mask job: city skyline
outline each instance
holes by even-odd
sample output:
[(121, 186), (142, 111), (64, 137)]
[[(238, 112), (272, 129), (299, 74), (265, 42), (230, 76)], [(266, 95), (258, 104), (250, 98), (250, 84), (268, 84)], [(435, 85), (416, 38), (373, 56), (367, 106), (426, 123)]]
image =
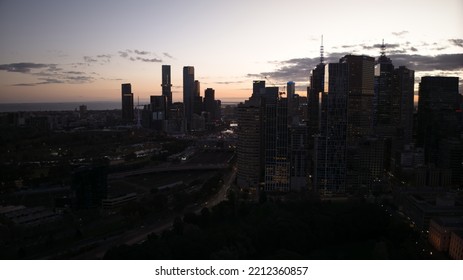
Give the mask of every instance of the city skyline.
[(134, 96), (147, 101), (151, 95), (161, 95), (161, 65), (171, 65), (172, 101), (182, 101), (182, 68), (189, 64), (196, 68), (196, 79), (206, 88), (214, 88), (217, 99), (243, 101), (252, 91), (252, 81), (268, 79), (268, 83), (282, 87), (289, 81), (296, 81), (296, 94), (305, 95), (311, 71), (320, 60), (320, 38), (324, 35), (325, 62), (335, 62), (346, 54), (367, 55), (377, 58), (380, 54), (380, 46), (383, 39), (386, 45), (386, 55), (398, 66), (405, 66), (415, 71), (415, 95), (418, 90), (418, 81), (422, 76), (434, 75), (463, 77), (463, 22), (461, 1), (369, 1), (325, 1), (321, 3), (309, 1), (241, 1), (227, 2), (201, 1), (193, 3), (188, 1), (88, 2), (26, 1), (4, 1), (0, 3), (0, 36), (5, 39), (0, 47), (0, 103), (87, 101), (117, 101), (120, 97), (120, 83), (132, 83)]

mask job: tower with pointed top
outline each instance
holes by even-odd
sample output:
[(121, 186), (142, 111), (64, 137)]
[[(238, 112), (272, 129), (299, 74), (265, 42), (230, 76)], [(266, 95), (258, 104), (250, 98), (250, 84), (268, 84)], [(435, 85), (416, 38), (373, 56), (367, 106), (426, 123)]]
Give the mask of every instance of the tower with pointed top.
[[(319, 136), (320, 130), (321, 98), (322, 94), (324, 90), (325, 70), (324, 55), (323, 36), (321, 37), (320, 54), (320, 63), (311, 71), (310, 80), (310, 87), (307, 88), (308, 110), (308, 137), (307, 141), (309, 149), (308, 158), (311, 159), (308, 167), (309, 173), (309, 178), (315, 178), (315, 169), (317, 165), (316, 158), (316, 141)], [(316, 187), (315, 184), (312, 185)]]

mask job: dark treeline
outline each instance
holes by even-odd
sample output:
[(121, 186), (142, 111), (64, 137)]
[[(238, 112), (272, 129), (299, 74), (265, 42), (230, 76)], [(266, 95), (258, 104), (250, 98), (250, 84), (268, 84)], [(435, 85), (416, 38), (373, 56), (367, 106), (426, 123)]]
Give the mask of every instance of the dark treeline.
[(175, 219), (172, 229), (164, 232), (160, 235), (151, 234), (144, 243), (131, 246), (123, 245), (111, 249), (105, 254), (105, 259), (418, 259), (422, 258), (416, 247), (417, 234), (405, 223), (389, 215), (380, 206), (359, 201), (331, 202), (301, 200), (288, 202), (270, 201), (259, 204), (236, 202), (233, 193), (229, 200), (225, 201), (211, 209), (204, 208), (200, 214), (188, 213)]

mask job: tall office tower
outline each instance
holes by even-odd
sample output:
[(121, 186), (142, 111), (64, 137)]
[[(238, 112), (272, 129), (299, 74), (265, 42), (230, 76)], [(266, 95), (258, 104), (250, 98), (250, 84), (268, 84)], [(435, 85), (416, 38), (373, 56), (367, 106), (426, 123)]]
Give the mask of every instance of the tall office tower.
[(167, 97), (163, 95), (159, 96), (150, 96), (150, 110), (151, 114), (150, 123), (149, 127), (157, 131), (162, 131), (164, 128), (164, 123), (167, 118), (166, 117), (168, 113), (167, 104)]
[(200, 96), (200, 82), (197, 80), (195, 80), (194, 83), (194, 96)]
[(293, 116), (294, 118), (296, 114), (295, 102), (294, 100), (295, 96), (295, 82), (291, 81), (288, 81), (286, 87), (286, 93), (288, 101), (288, 115), (290, 124), (291, 124), (293, 120)]
[(321, 50), (320, 57), (320, 63), (311, 71), (310, 82), (310, 87), (307, 88), (307, 111), (308, 147), (308, 153), (309, 165), (308, 167), (309, 177), (312, 180), (308, 183), (312, 185), (312, 189), (315, 188), (314, 183), (316, 179), (314, 175), (316, 173), (315, 168), (316, 167), (315, 156), (316, 152), (315, 147), (315, 138), (319, 135), (320, 131), (319, 127), (320, 123), (321, 103), (321, 96), (324, 91), (324, 87), (325, 65), (323, 58), (323, 42), (319, 50)]
[(361, 151), (362, 147), (361, 142), (365, 141), (365, 138), (371, 136), (373, 132), (373, 108), (374, 86), (374, 67), (375, 61), (373, 57), (352, 55), (347, 55), (340, 59), (340, 63), (348, 65), (347, 106), (347, 173), (346, 192), (350, 193), (354, 193), (361, 189), (362, 183), (366, 180), (363, 175), (365, 174), (361, 168), (361, 163), (366, 160), (360, 157), (366, 154)]
[(326, 195), (344, 193), (346, 190), (347, 166), (347, 156), (348, 99), (349, 65), (344, 63), (330, 63), (325, 65), (324, 86), (324, 91), (322, 95), (320, 118), (320, 135), (315, 138), (315, 153), (314, 158), (315, 164), (313, 180), (314, 189), (320, 193)]
[(133, 94), (131, 90), (131, 84), (129, 83), (125, 83), (127, 84), (122, 84), (122, 119), (125, 121), (129, 122), (133, 122), (134, 118), (134, 109), (133, 98)]
[(459, 77), (441, 77), (437, 76), (433, 77), (427, 76), (421, 78), (419, 89), (418, 114), (417, 133), (417, 146), (425, 148), (425, 159), (426, 163), (432, 163), (437, 164), (439, 159), (438, 150), (441, 141), (446, 138), (460, 138), (460, 126), (458, 122), (458, 114), (460, 99), (458, 88), (459, 84)]
[(262, 96), (265, 92), (265, 81), (263, 80), (256, 80), (254, 81), (253, 82), (253, 88), (252, 97), (257, 97)]
[(323, 39), (322, 35), (322, 42), (320, 48), (320, 63), (311, 71), (310, 82), (310, 86), (307, 90), (308, 114), (308, 125), (309, 149), (313, 149), (313, 137), (319, 133), (320, 100), (321, 96), (324, 91), (325, 71), (324, 54)]
[(162, 95), (166, 97), (167, 103), (167, 108), (170, 108), (172, 105), (172, 95), (171, 86), (172, 88), (171, 79), (171, 66), (169, 65), (162, 65), (162, 85), (161, 83), (162, 89)]
[(286, 98), (279, 98), (279, 91), (278, 87), (266, 87), (264, 97), (264, 130), (264, 157), (265, 161), (264, 170), (264, 189), (267, 191), (290, 191), (290, 164), (289, 141), (288, 116), (288, 103)]
[(404, 66), (400, 66), (394, 70), (394, 77), (393, 82), (394, 90), (395, 94), (399, 97), (399, 106), (400, 110), (397, 125), (399, 129), (398, 137), (400, 138), (402, 142), (400, 148), (401, 150), (403, 146), (411, 144), (413, 141), (413, 124), (414, 102), (414, 71), (409, 69)]
[(373, 57), (352, 55), (347, 55), (340, 59), (340, 63), (347, 64), (349, 68), (348, 81), (348, 134), (348, 143), (354, 143), (361, 138), (365, 136), (369, 136), (372, 132), (372, 115), (374, 91), (374, 67), (375, 61)]
[(204, 100), (204, 110), (210, 114), (211, 118), (211, 120), (217, 120), (218, 118), (217, 111), (218, 111), (216, 99), (215, 101), (215, 93), (214, 89), (210, 88), (207, 88), (205, 91)]
[(290, 174), (291, 190), (302, 190), (307, 189), (308, 156), (307, 137), (307, 128), (305, 124), (293, 124), (289, 129), (289, 133), (290, 141), (289, 145), (290, 151)]
[(448, 138), (442, 139), (439, 143), (439, 150), (438, 166), (443, 169), (451, 171), (451, 182), (453, 185), (460, 186), (463, 182), (463, 168), (462, 164), (463, 156), (463, 144), (461, 139), (455, 138)]
[(244, 103), (240, 103), (237, 107), (237, 113), (239, 126), (238, 127), (237, 163), (237, 183), (239, 187), (257, 189), (262, 177), (262, 159), (261, 150), (262, 126), (261, 124), (262, 120), (260, 100), (251, 98)]
[(193, 114), (195, 82), (194, 75), (194, 67), (192, 66), (185, 66), (183, 69), (183, 97), (184, 111), (184, 115), (186, 122), (187, 128), (189, 131), (192, 118)]
[(197, 80), (195, 80), (194, 83), (194, 88), (193, 107), (193, 113), (199, 116), (202, 113), (203, 109), (203, 100), (201, 96), (200, 95), (200, 82)]
[(400, 103), (396, 97), (393, 86), (394, 71), (394, 67), (390, 59), (385, 54), (385, 46), (383, 41), (381, 49), (381, 54), (376, 63), (374, 71), (375, 77), (373, 116), (373, 124), (376, 134), (382, 137), (391, 137), (394, 135), (394, 131), (396, 127), (395, 123), (393, 118), (401, 115), (397, 112), (400, 107), (396, 106)]

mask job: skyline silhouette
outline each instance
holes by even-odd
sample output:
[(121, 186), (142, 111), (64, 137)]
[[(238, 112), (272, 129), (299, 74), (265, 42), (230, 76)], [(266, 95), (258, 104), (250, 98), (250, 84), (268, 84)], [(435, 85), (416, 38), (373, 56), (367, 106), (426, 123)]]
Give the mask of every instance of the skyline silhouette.
[(161, 64), (171, 65), (173, 101), (182, 101), (182, 66), (195, 65), (197, 78), (204, 87), (214, 88), (218, 99), (243, 100), (247, 98), (253, 81), (267, 77), (278, 86), (283, 86), (288, 81), (295, 81), (297, 94), (304, 95), (309, 79), (310, 72), (319, 62), (320, 35), (324, 34), (325, 62), (333, 62), (347, 54), (379, 56), (382, 39), (386, 45), (386, 54), (398, 65), (416, 70), (416, 81), (427, 75), (454, 76), (461, 77), (463, 72), (463, 40), (461, 11), (463, 3), (449, 0), (442, 3), (433, 1), (390, 1), (385, 4), (377, 1), (363, 2), (326, 1), (322, 3), (302, 1), (252, 1), (236, 1), (229, 3), (176, 1), (100, 2), (64, 3), (57, 1), (13, 1), (0, 3), (0, 37), (5, 38), (0, 50), (0, 103), (32, 102), (107, 101), (118, 100), (120, 83), (132, 83), (134, 94), (143, 100), (161, 92)]

